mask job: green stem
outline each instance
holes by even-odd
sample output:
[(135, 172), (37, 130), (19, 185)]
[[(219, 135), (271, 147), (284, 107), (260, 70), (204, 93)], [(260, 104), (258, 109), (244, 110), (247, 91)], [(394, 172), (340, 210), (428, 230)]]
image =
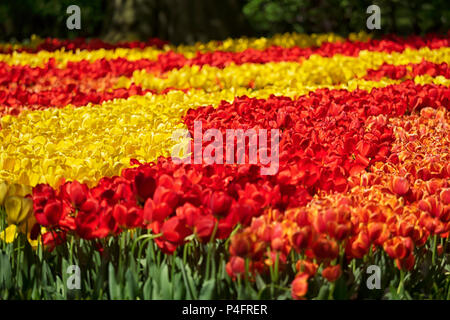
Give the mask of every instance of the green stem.
[(249, 263), (249, 258), (245, 258), (245, 273), (244, 278), (246, 286), (247, 288), (249, 281), (249, 274), (250, 270), (249, 265), (250, 261)]
[(433, 237), (433, 241), (432, 258), (432, 264), (434, 265), (435, 263), (437, 247), (437, 235), (436, 233)]
[[(135, 248), (138, 242), (143, 239), (154, 239), (159, 237), (162, 236), (162, 233), (157, 234), (153, 234), (150, 233), (142, 235), (135, 239), (135, 240), (133, 243), (131, 250), (132, 255), (134, 258), (134, 254)], [(138, 256), (139, 259), (140, 255), (140, 253)], [(144, 241), (143, 243), (145, 243)]]
[(331, 282), (330, 284), (330, 288), (329, 293), (328, 300), (334, 300), (334, 296), (333, 298), (335, 286), (335, 282)]
[(70, 243), (70, 258), (69, 256), (70, 265), (73, 265), (73, 248), (74, 238), (72, 235)]
[(397, 290), (397, 294), (400, 294), (403, 290), (404, 284), (404, 280), (405, 272), (402, 270), (400, 270), (400, 278), (399, 285)]
[(279, 252), (277, 252), (276, 257), (274, 269), (274, 275), (275, 283), (279, 282), (278, 281), (278, 279), (279, 271), (278, 273), (279, 265)]
[(449, 282), (447, 292), (447, 296), (446, 300), (449, 301), (450, 299), (450, 280)]
[[(162, 234), (157, 234), (159, 235), (152, 235), (151, 237), (149, 234), (141, 244), (138, 251), (138, 260), (141, 257), (143, 248), (144, 248), (147, 243), (161, 235)], [(140, 265), (138, 262), (138, 274), (140, 271)], [(151, 244), (150, 243), (152, 250), (153, 252), (153, 245)]]
[[(16, 242), (18, 247), (17, 248), (17, 256), (16, 263), (17, 261), (16, 268), (16, 275), (17, 275), (19, 271), (20, 261), (20, 257), (21, 241), (22, 241), (21, 238), (20, 233), (18, 237), (17, 236), (17, 240)], [(14, 252), (13, 254), (15, 255)]]
[[(204, 279), (210, 279), (210, 267), (211, 261), (210, 263), (211, 257), (211, 256), (214, 250), (214, 246), (213, 242), (215, 238), (216, 233), (218, 228), (218, 222), (216, 222), (212, 233), (208, 244), (209, 249), (207, 254), (206, 269), (206, 278)], [(213, 257), (214, 259), (214, 254)]]
[(184, 244), (183, 253), (183, 264), (186, 264), (187, 260), (187, 252), (188, 248), (187, 248), (189, 244), (187, 243)]

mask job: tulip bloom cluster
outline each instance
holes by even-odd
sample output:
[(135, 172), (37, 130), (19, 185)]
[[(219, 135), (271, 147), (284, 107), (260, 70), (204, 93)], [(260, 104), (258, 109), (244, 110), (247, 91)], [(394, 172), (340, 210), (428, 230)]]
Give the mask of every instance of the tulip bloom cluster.
[[(307, 279), (314, 276), (318, 270), (318, 265), (322, 266), (322, 276), (330, 281), (336, 281), (341, 274), (341, 265), (339, 259), (348, 261), (361, 258), (379, 249), (383, 249), (395, 262), (399, 269), (412, 270), (416, 259), (415, 252), (419, 252), (429, 238), (435, 235), (448, 239), (450, 228), (450, 161), (448, 132), (449, 128), (449, 113), (445, 108), (434, 109), (426, 107), (417, 114), (393, 119), (395, 127), (395, 140), (392, 145), (391, 154), (386, 162), (379, 162), (368, 171), (364, 171), (349, 178), (349, 192), (336, 194), (318, 193), (307, 206), (288, 210), (283, 213), (279, 210), (269, 210), (262, 216), (252, 221), (251, 225), (234, 236), (231, 241), (230, 252), (232, 256), (229, 263), (229, 273), (233, 276), (244, 272), (242, 261), (250, 257), (251, 263), (259, 266), (259, 271), (274, 263), (273, 258), (278, 256), (279, 262), (283, 267), (290, 251), (294, 250), (302, 254), (303, 259), (297, 261), (298, 274), (293, 284), (292, 291), (293, 298), (302, 298), (307, 292)], [(270, 251), (260, 249), (270, 248)]]
[[(125, 232), (145, 231), (153, 234), (155, 243), (164, 254), (173, 254), (188, 242), (204, 244), (219, 240), (229, 253), (226, 271), (233, 280), (275, 271), (282, 272), (294, 264), (297, 271), (291, 286), (292, 298), (303, 299), (308, 291), (309, 280), (318, 275), (330, 282), (337, 281), (351, 262), (383, 251), (402, 270), (412, 270), (429, 239), (447, 239), (450, 231), (450, 70), (450, 40), (448, 36), (370, 39), (365, 34), (351, 35), (348, 40), (332, 35), (286, 35), (268, 39), (241, 39), (175, 47), (156, 40), (111, 45), (100, 42), (46, 40), (36, 39), (30, 48), (4, 48), (0, 60), (0, 204), (5, 209), (8, 227), (0, 238), (11, 243), (19, 232), (25, 233), (33, 247), (39, 242), (51, 250), (71, 239), (83, 239), (101, 245), (103, 239), (113, 239)], [(261, 163), (181, 163), (170, 158), (171, 151), (181, 141), (172, 138), (174, 130), (185, 129), (194, 137), (194, 123), (202, 123), (202, 133), (214, 128), (225, 137), (227, 129), (280, 130), (278, 171), (270, 175), (261, 175)], [(236, 147), (232, 156), (248, 159), (250, 150)], [(204, 152), (211, 146), (208, 142), (196, 147), (193, 140), (180, 140)]]

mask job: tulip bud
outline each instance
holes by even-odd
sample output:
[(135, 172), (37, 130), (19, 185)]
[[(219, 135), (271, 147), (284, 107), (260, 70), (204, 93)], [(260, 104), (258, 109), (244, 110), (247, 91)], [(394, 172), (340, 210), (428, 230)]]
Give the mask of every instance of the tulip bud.
[(217, 216), (225, 216), (228, 212), (231, 206), (232, 200), (230, 196), (229, 196), (224, 192), (214, 192), (211, 197), (210, 202), (210, 207), (212, 211), (213, 214)]
[(437, 253), (439, 256), (443, 256), (442, 255), (444, 251), (444, 248), (442, 244), (439, 244), (436, 249), (437, 249)]
[(19, 184), (11, 184), (13, 185), (9, 185), (8, 189), (7, 196), (13, 196), (24, 197), (32, 193), (32, 191), (31, 187), (25, 185)]
[(329, 266), (322, 270), (322, 276), (328, 280), (329, 282), (333, 282), (340, 278), (342, 272), (339, 264), (335, 266)]
[(234, 279), (239, 275), (244, 273), (245, 271), (245, 261), (244, 259), (240, 257), (232, 256), (230, 260), (226, 265), (226, 271), (230, 277)]
[(407, 179), (402, 177), (393, 177), (392, 180), (392, 191), (396, 194), (400, 196), (406, 195), (409, 190), (410, 187)]
[(317, 259), (321, 260), (323, 259), (327, 259), (331, 260), (335, 259), (338, 255), (339, 251), (338, 246), (336, 242), (332, 240), (328, 240), (324, 238), (319, 238), (314, 244), (312, 248), (313, 252)]
[(30, 217), (33, 213), (33, 201), (32, 199), (27, 197), (28, 198), (22, 198), (21, 216), (20, 214), (20, 216), (22, 220), (20, 221), (22, 222)]
[(145, 202), (148, 198), (153, 197), (156, 187), (156, 182), (152, 175), (150, 171), (148, 172), (139, 172), (136, 176), (134, 180), (134, 186), (136, 190), (136, 192), (138, 196), (142, 202)]
[(4, 200), (8, 191), (8, 186), (5, 181), (0, 181), (0, 205), (1, 207), (4, 203)]
[(415, 257), (413, 254), (409, 254), (408, 256), (402, 259), (395, 259), (395, 262), (399, 270), (407, 270), (409, 271), (413, 269), (415, 262)]
[[(445, 188), (447, 189), (443, 189), (440, 193), (440, 200), (441, 200), (443, 204), (450, 204), (450, 188)], [(0, 202), (1, 204), (1, 199)]]
[(239, 234), (234, 235), (232, 239), (231, 238), (230, 249), (230, 253), (234, 256), (239, 256), (244, 257), (250, 252), (251, 246), (250, 242), (248, 238), (248, 235), (243, 233), (239, 233)]
[(24, 221), (32, 210), (33, 204), (31, 199), (27, 198), (22, 198), (15, 196), (10, 196), (5, 199), (5, 208), (7, 216), (7, 221), (9, 225), (13, 224), (18, 225)]
[(318, 267), (316, 263), (305, 260), (298, 260), (296, 264), (296, 268), (298, 272), (303, 272), (309, 275), (309, 276), (313, 276), (316, 274), (317, 270)]
[(305, 273), (300, 273), (302, 274), (297, 275), (293, 282), (292, 283), (291, 292), (292, 298), (298, 300), (303, 298), (306, 294), (308, 290), (308, 280), (309, 276)]
[(73, 181), (68, 185), (67, 189), (69, 197), (72, 203), (77, 207), (81, 206), (86, 200), (87, 196), (87, 188), (79, 183), (78, 181)]

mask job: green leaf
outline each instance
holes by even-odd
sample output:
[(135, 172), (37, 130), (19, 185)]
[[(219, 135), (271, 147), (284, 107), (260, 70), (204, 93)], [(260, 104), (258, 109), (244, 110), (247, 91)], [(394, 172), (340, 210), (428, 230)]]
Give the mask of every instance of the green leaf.
[(132, 300), (136, 299), (137, 294), (138, 290), (138, 286), (137, 282), (136, 273), (131, 270), (133, 269), (128, 269), (125, 275), (126, 283), (125, 288), (126, 294), (126, 298)]
[(161, 295), (163, 299), (167, 300), (172, 298), (172, 289), (171, 284), (169, 279), (169, 275), (167, 263), (163, 265), (160, 276), (160, 281)]
[(143, 297), (145, 300), (149, 300), (153, 297), (151, 295), (152, 291), (150, 290), (152, 290), (151, 283), (152, 285), (151, 278), (148, 278), (145, 283), (143, 287)]
[(176, 261), (179, 267), (182, 271), (182, 273), (186, 288), (188, 289), (188, 299), (192, 299), (197, 300), (197, 291), (195, 287), (194, 281), (191, 275), (190, 269), (189, 267), (184, 265), (181, 259), (177, 258)]
[(180, 273), (176, 273), (173, 280), (175, 287), (173, 294), (174, 296), (174, 300), (177, 300), (186, 299), (186, 287), (182, 285), (182, 274)]
[(322, 285), (319, 291), (319, 292), (318, 296), (313, 300), (326, 300), (328, 297), (329, 289), (327, 285)]
[(0, 289), (10, 289), (12, 286), (12, 277), (11, 266), (9, 257), (5, 254), (0, 255)]
[(209, 300), (213, 299), (214, 292), (216, 283), (216, 280), (214, 279), (209, 279), (203, 283), (199, 296), (199, 300)]
[(109, 263), (108, 282), (110, 297), (112, 300), (119, 299), (120, 299), (120, 288), (116, 280), (114, 267), (113, 267), (112, 263)]
[(162, 300), (162, 298), (160, 294), (159, 293), (159, 287), (156, 281), (154, 280), (152, 280), (152, 299), (155, 300)]

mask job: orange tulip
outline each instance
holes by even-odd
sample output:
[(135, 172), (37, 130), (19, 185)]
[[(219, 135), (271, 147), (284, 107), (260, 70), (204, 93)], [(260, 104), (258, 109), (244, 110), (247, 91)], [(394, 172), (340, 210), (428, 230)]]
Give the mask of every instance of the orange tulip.
[(410, 188), (410, 187), (409, 183), (407, 179), (402, 177), (396, 177), (396, 176), (392, 178), (392, 183), (391, 187), (393, 192), (398, 195), (401, 196), (402, 196), (406, 195)]
[(298, 300), (303, 299), (306, 294), (308, 290), (308, 281), (309, 275), (306, 273), (300, 273), (300, 274), (296, 276), (296, 277), (292, 283), (291, 294), (293, 299)]

